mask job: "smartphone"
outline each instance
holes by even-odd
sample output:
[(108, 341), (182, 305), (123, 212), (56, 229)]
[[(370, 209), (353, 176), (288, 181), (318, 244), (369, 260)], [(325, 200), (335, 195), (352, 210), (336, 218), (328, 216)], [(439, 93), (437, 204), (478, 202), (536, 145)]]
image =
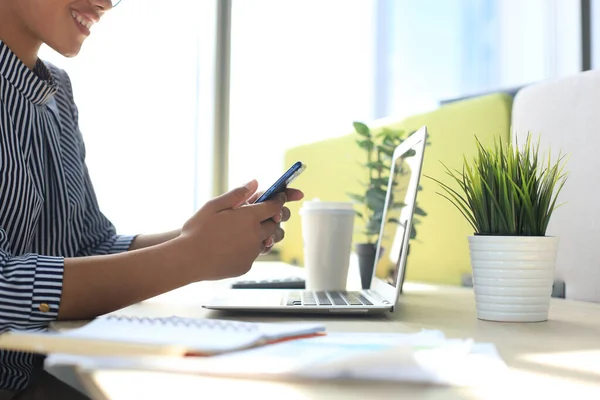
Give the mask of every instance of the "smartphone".
[(278, 194), (286, 190), (289, 184), (299, 176), (306, 169), (306, 165), (299, 161), (291, 166), (276, 182), (255, 201), (255, 205), (256, 204), (263, 202), (272, 198)]

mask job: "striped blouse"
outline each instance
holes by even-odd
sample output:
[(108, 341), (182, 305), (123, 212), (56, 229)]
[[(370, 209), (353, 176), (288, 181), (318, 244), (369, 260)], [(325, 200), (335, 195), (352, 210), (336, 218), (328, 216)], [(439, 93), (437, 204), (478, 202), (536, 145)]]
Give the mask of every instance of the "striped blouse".
[[(0, 41), (0, 333), (10, 330), (44, 330), (57, 316), (60, 304), (63, 278), (64, 258), (106, 254), (127, 251), (134, 237), (117, 235), (114, 227), (100, 211), (85, 163), (85, 148), (78, 126), (78, 112), (74, 103), (70, 80), (65, 72), (49, 64), (38, 61), (34, 71), (27, 68), (5, 44)], [(44, 362), (42, 357), (25, 353), (0, 351), (0, 389), (19, 390), (26, 386), (33, 368)]]

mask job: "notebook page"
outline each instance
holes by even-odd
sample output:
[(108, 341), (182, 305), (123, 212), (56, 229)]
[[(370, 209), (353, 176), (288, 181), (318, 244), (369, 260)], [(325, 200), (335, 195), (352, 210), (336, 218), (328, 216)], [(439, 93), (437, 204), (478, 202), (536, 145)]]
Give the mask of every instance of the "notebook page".
[(96, 319), (83, 327), (59, 334), (75, 338), (96, 339), (120, 342), (140, 343), (163, 346), (174, 345), (186, 347), (191, 352), (219, 353), (249, 347), (265, 340), (269, 341), (289, 337), (306, 335), (324, 331), (324, 327), (316, 324), (269, 323), (253, 323), (236, 321), (209, 319), (195, 319), (175, 317), (163, 318), (148, 318), (114, 317), (110, 316)]

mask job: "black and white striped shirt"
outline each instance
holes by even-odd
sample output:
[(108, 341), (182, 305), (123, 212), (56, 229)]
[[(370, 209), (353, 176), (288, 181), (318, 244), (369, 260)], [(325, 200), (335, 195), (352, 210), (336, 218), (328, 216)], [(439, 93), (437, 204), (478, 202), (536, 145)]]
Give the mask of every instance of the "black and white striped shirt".
[[(34, 71), (28, 69), (4, 43), (0, 40), (0, 333), (9, 330), (42, 330), (58, 316), (62, 289), (64, 258), (106, 254), (127, 251), (134, 237), (116, 235), (115, 228), (100, 211), (85, 163), (85, 148), (78, 126), (78, 112), (74, 103), (70, 80), (65, 72), (51, 65), (38, 61)], [(0, 351), (0, 388), (16, 390), (26, 387), (34, 364), (41, 363), (43, 358), (30, 354)]]

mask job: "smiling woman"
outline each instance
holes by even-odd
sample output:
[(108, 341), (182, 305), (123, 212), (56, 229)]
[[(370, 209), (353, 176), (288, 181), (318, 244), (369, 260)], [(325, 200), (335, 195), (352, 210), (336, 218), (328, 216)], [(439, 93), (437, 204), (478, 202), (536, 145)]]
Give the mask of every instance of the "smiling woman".
[(43, 0), (29, 0), (23, 1), (5, 0), (0, 3), (0, 15), (14, 17), (12, 18), (3, 18), (0, 30), (7, 39), (3, 40), (28, 67), (33, 68), (37, 59), (37, 52), (42, 43), (45, 43), (59, 53), (70, 57), (78, 54), (84, 41), (90, 34), (88, 24), (98, 22), (105, 12), (113, 7), (111, 0), (54, 0), (50, 2)]
[[(66, 56), (78, 54), (90, 28), (81, 24), (83, 16), (97, 20), (113, 5), (108, 1), (76, 1), (2, 0), (0, 4), (0, 141), (1, 145), (0, 170), (0, 255), (1, 284), (0, 309), (0, 333), (10, 329), (40, 330), (58, 315), (65, 264), (62, 257), (78, 253), (73, 227), (87, 219), (89, 227), (97, 233), (111, 225), (100, 214), (84, 216), (93, 209), (92, 186), (80, 165), (81, 144), (71, 139), (77, 139), (75, 110), (70, 100), (71, 94), (68, 77), (61, 71), (40, 61), (37, 56), (40, 46), (45, 42)], [(22, 391), (20, 398), (50, 398), (81, 399), (85, 396), (42, 370), (42, 358), (31, 354), (2, 351), (1, 356), (0, 399), (11, 398), (18, 392)], [(117, 252), (127, 250), (132, 241), (131, 237), (111, 235), (113, 239), (101, 240), (106, 250)], [(92, 253), (103, 252), (95, 245), (91, 246)], [(22, 255), (37, 253), (34, 258)], [(59, 168), (52, 173), (52, 166)]]
[[(178, 204), (169, 205), (184, 216), (170, 231), (132, 236), (117, 234), (117, 229), (101, 210), (87, 165), (87, 143), (79, 127), (79, 112), (69, 74), (54, 64), (40, 60), (38, 54), (43, 44), (66, 57), (78, 54), (90, 35), (91, 22), (98, 22), (112, 7), (112, 2), (105, 0), (0, 0), (0, 334), (9, 330), (44, 331), (51, 321), (94, 318), (194, 282), (236, 277), (247, 272), (258, 256), (283, 237), (279, 224), (289, 217), (282, 196), (259, 204), (245, 205), (258, 193), (255, 180), (206, 203), (198, 210), (178, 210)], [(136, 117), (150, 122), (150, 126), (172, 146), (176, 141), (179, 103), (162, 91), (159, 101), (141, 93), (158, 94), (155, 76), (146, 77), (141, 88), (131, 85), (146, 67), (156, 75), (157, 64), (139, 62), (156, 52), (157, 41), (150, 43), (147, 54), (132, 61), (128, 71), (120, 56), (129, 52), (130, 47), (119, 48), (104, 41), (92, 55), (103, 57), (106, 64), (94, 62), (94, 68), (79, 71), (82, 81), (101, 85), (95, 91), (86, 90), (90, 97), (98, 98), (100, 102), (85, 104), (93, 128), (106, 120), (115, 121), (115, 105), (125, 110), (122, 119), (134, 124), (126, 127), (117, 120), (116, 129), (99, 132), (99, 142), (105, 145), (100, 170), (115, 170), (109, 178), (129, 184), (146, 184), (157, 193), (169, 192), (164, 185), (157, 185), (155, 175), (136, 160), (126, 168), (116, 156), (129, 132), (141, 132)], [(0, 355), (0, 398), (39, 399), (82, 399), (83, 395), (52, 377), (43, 370), (43, 358), (33, 354), (1, 350)], [(188, 175), (176, 163), (182, 154), (171, 154), (165, 145), (151, 161), (169, 174), (168, 181), (177, 182)], [(188, 109), (197, 107), (195, 55), (192, 51), (193, 74), (184, 74), (186, 66), (179, 68), (170, 56), (162, 72), (166, 76), (192, 78), (180, 85), (193, 93)], [(150, 7), (151, 0), (145, 0), (143, 6), (128, 16), (125, 36), (139, 44), (144, 42), (130, 32), (132, 20), (143, 26), (144, 10), (152, 9), (154, 21), (164, 21), (164, 7)], [(189, 45), (178, 49), (178, 40), (166, 39), (162, 30), (156, 35), (173, 54), (181, 51), (180, 63), (186, 64)], [(157, 110), (132, 108), (131, 96), (151, 98)], [(118, 192), (114, 195), (120, 207), (126, 210), (140, 208), (132, 198)], [(174, 15), (172, 19), (177, 26), (195, 26), (196, 16)], [(128, 76), (117, 82), (116, 90), (101, 86), (112, 78), (111, 71)], [(161, 213), (161, 206), (143, 212), (146, 221)], [(198, 36), (188, 32), (189, 40), (183, 44), (197, 45)], [(287, 200), (299, 200), (302, 193), (289, 191)], [(176, 169), (170, 171), (166, 161), (170, 155)], [(198, 2), (185, 0), (188, 12)], [(143, 153), (137, 145), (131, 154)], [(173, 12), (179, 14), (181, 8), (173, 7)], [(174, 77), (166, 86), (173, 87)]]

